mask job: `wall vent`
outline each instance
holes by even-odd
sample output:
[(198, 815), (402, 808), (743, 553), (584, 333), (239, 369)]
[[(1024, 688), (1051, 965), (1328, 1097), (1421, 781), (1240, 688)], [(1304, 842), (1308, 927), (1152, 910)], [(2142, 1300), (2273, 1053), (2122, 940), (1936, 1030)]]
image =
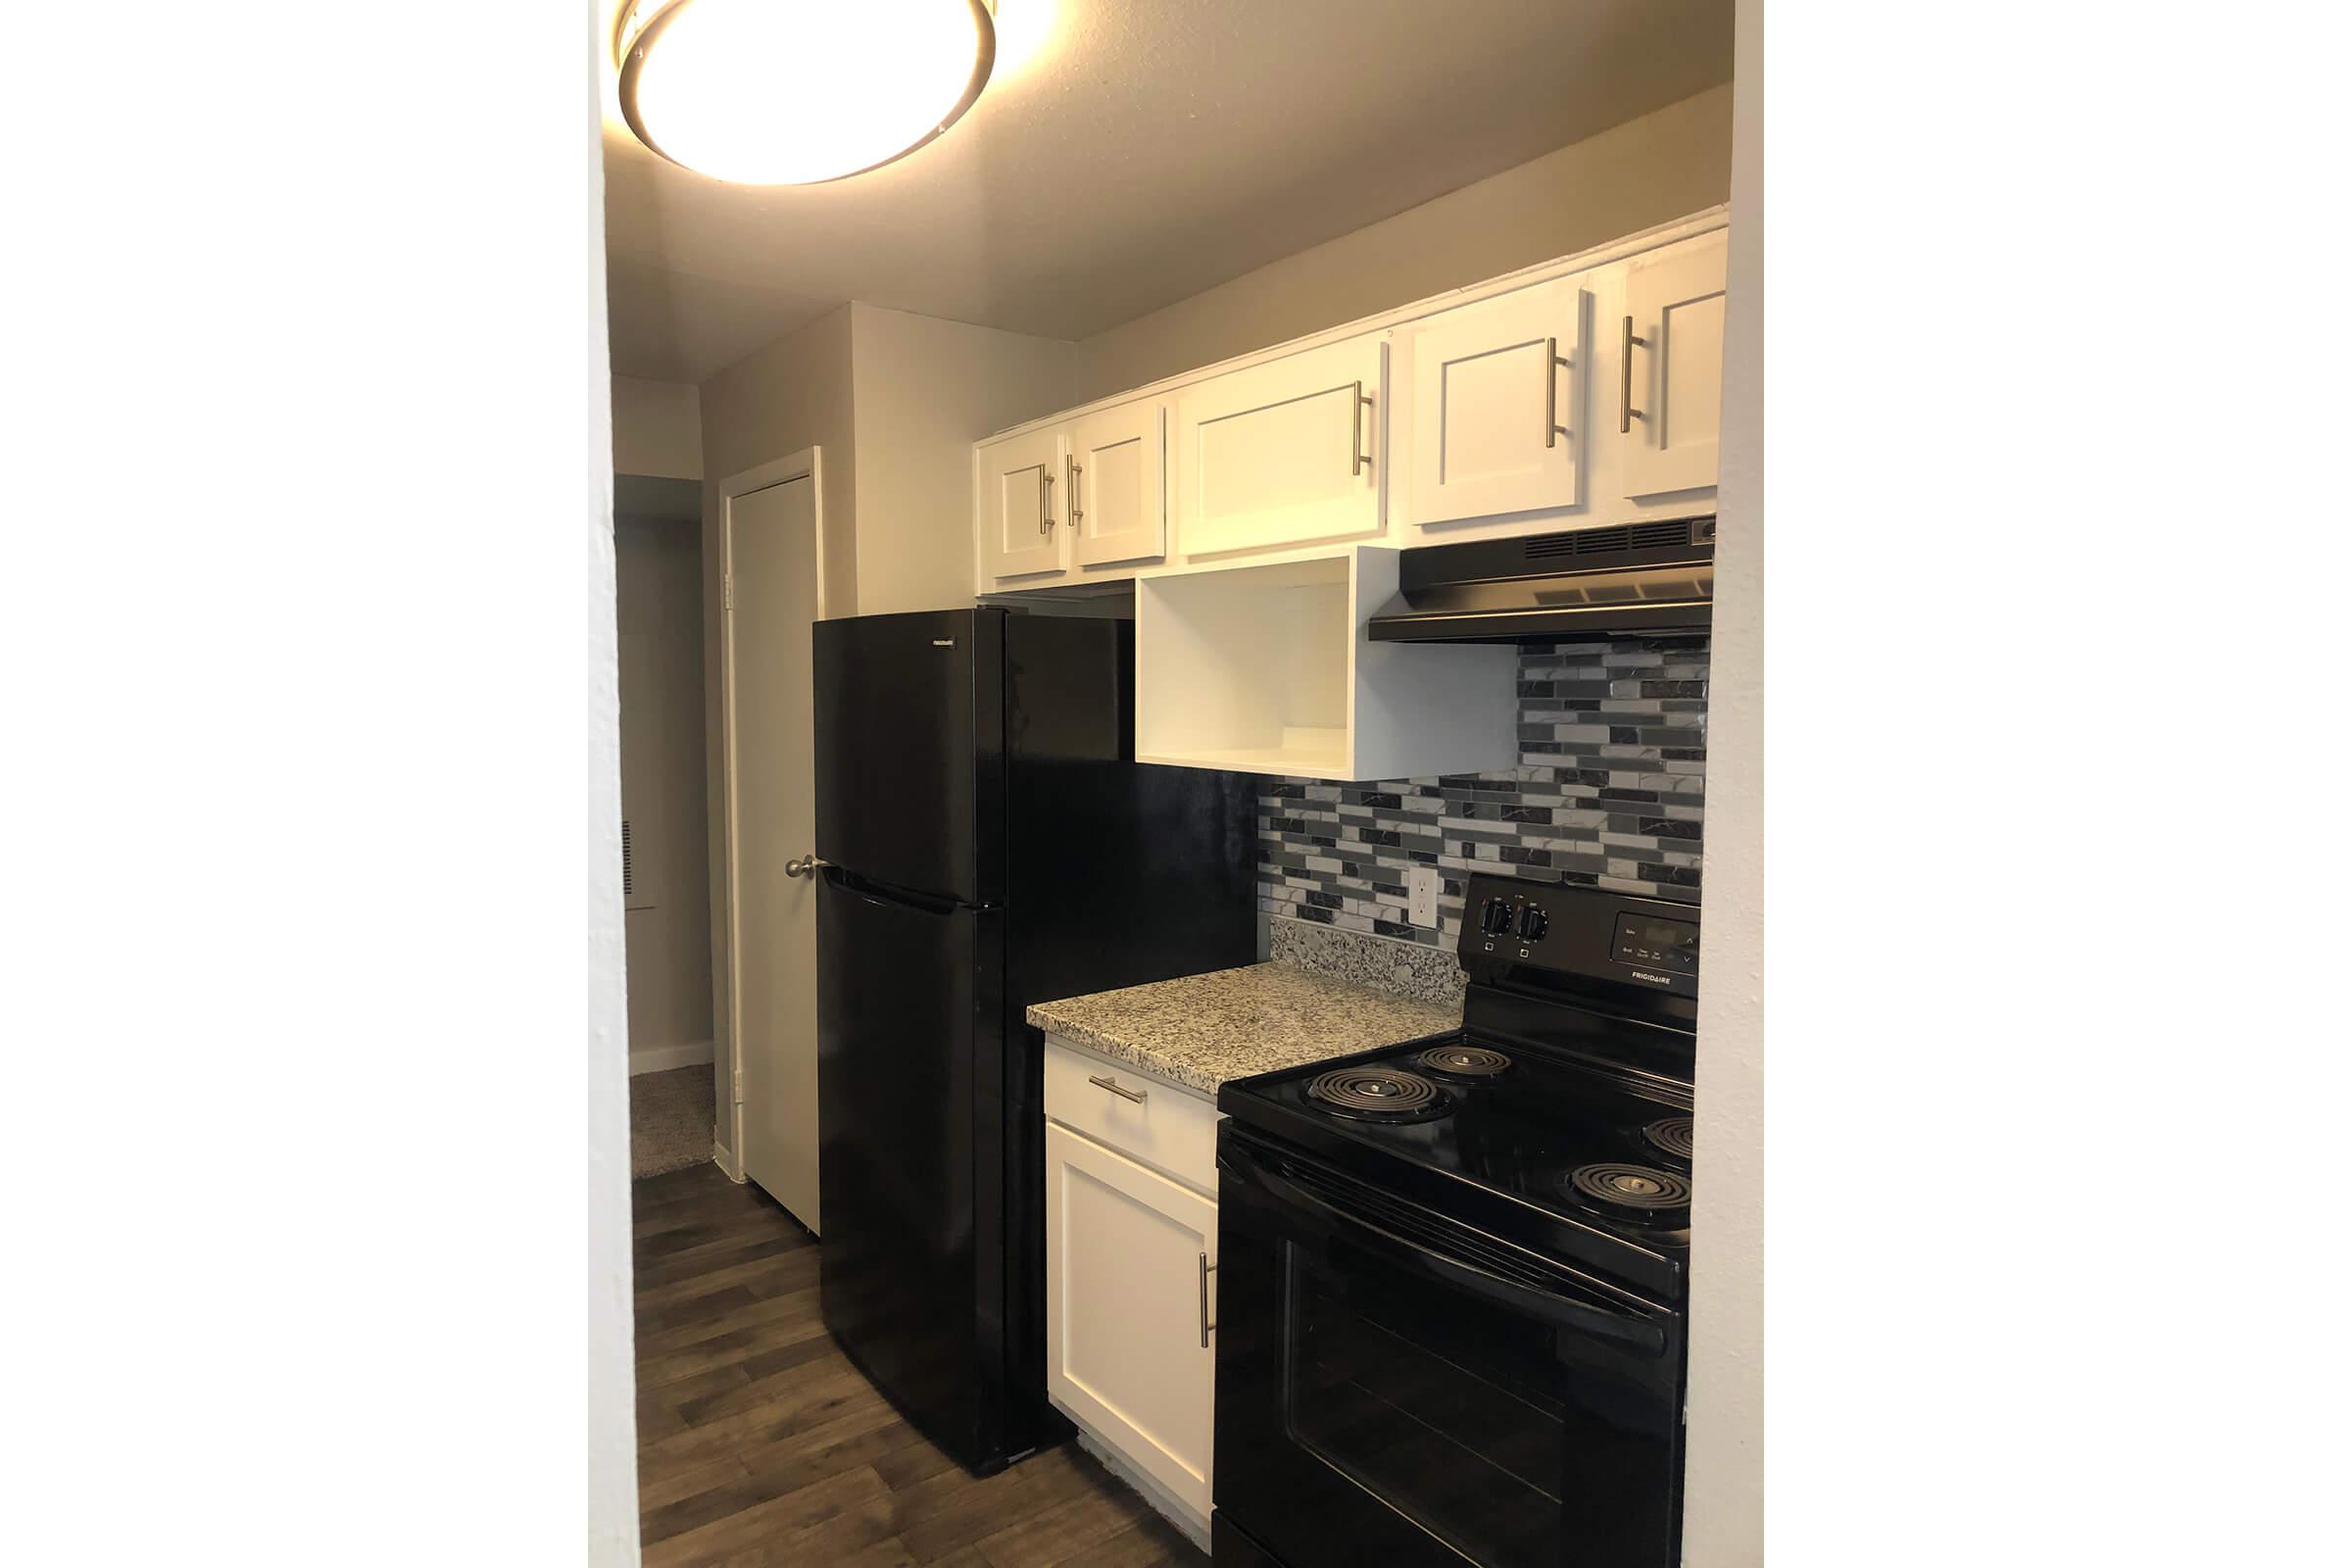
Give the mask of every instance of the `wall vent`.
[(632, 834), (629, 820), (624, 818), (621, 825), (623, 888), (624, 904), (634, 898), (634, 870)]

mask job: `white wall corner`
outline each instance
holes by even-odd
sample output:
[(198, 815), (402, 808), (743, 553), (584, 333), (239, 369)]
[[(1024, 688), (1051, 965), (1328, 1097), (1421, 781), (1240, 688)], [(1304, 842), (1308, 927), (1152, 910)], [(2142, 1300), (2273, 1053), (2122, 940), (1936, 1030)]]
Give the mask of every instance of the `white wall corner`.
[(1686, 1568), (1749, 1568), (1764, 1561), (1763, 862), (1763, 372), (1764, 331), (1761, 0), (1738, 0), (1727, 317), (1723, 375), (1716, 607), (1713, 623), (1703, 874), (1705, 892), (1698, 1027), (1683, 1550)]

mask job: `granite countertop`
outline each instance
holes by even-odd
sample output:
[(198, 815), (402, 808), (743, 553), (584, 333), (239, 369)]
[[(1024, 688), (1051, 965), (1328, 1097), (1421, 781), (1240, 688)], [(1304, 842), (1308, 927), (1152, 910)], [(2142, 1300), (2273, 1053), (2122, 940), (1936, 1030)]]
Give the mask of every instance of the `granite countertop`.
[(1226, 1081), (1340, 1056), (1456, 1028), (1461, 1008), (1416, 1000), (1275, 961), (1030, 1005), (1028, 1023), (1137, 1069), (1211, 1095)]

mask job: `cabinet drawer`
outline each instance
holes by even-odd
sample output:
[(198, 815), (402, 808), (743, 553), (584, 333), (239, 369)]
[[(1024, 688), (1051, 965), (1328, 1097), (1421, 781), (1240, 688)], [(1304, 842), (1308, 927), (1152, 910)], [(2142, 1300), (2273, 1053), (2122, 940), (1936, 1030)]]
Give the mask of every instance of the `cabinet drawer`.
[[(1215, 1131), (1218, 1115), (1212, 1102), (1195, 1093), (1094, 1054), (1049, 1036), (1045, 1048), (1045, 1108), (1049, 1117), (1210, 1195), (1215, 1193)], [(1102, 1087), (1096, 1079), (1113, 1081), (1124, 1094)], [(1130, 1093), (1145, 1097), (1139, 1101), (1126, 1098)]]

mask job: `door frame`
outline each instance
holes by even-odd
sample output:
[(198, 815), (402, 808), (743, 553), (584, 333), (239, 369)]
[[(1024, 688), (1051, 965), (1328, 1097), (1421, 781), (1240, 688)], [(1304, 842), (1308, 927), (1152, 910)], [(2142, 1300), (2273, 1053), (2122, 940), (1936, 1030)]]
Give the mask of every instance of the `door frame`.
[(723, 478), (717, 488), (717, 530), (721, 599), (717, 610), (720, 812), (712, 853), (712, 885), (719, 889), (724, 914), (713, 944), (716, 1032), (715, 1059), (729, 1089), (716, 1112), (714, 1160), (734, 1183), (746, 1181), (742, 1158), (741, 1065), (738, 1050), (740, 1020), (735, 956), (738, 949), (739, 907), (734, 876), (737, 837), (735, 687), (732, 608), (725, 599), (733, 565), (734, 502), (742, 497), (801, 478), (810, 480), (817, 619), (828, 618), (821, 450), (814, 446)]

